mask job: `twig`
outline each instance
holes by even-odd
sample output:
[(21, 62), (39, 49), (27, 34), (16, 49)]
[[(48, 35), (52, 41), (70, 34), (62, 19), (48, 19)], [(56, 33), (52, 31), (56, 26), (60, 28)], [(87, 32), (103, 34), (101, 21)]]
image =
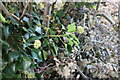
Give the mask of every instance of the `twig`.
[(54, 7), (57, 1), (57, 0), (52, 4), (52, 9), (51, 14), (54, 15)]
[(76, 66), (78, 71), (85, 80), (88, 80), (87, 76), (83, 74), (83, 73), (77, 65)]
[(101, 0), (98, 0), (98, 1), (96, 9), (97, 11), (99, 9), (101, 2)]
[(10, 15), (9, 11), (5, 8), (4, 4), (0, 1), (0, 9), (4, 11), (4, 12), (7, 16), (11, 16)]
[(25, 13), (30, 1), (29, 0), (24, 8), (22, 15), (20, 17), (20, 22), (23, 17), (24, 17)]
[(19, 21), (23, 24), (24, 24), (23, 21), (20, 21), (20, 18), (15, 15), (11, 13), (9, 13), (9, 12), (1, 1), (0, 2), (0, 9), (4, 11), (3, 12), (7, 15), (5, 16), (12, 16), (15, 20)]
[(115, 24), (114, 20), (113, 20), (108, 16), (105, 14), (101, 12), (100, 13), (96, 13), (96, 16), (101, 16), (108, 20), (112, 25), (116, 25)]

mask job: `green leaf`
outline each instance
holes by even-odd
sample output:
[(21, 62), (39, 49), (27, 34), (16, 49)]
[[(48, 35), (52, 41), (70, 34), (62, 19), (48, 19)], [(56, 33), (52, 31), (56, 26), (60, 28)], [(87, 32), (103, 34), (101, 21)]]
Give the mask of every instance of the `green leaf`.
[(19, 55), (20, 56), (18, 51), (14, 52), (12, 52), (8, 53), (8, 57), (11, 62), (14, 60), (18, 60)]
[(34, 23), (39, 24), (40, 24), (40, 21), (36, 20), (33, 20)]
[(47, 58), (48, 53), (44, 50), (43, 51), (43, 55), (45, 61)]
[(62, 30), (66, 30), (64, 25), (62, 23)]
[(42, 45), (44, 47), (46, 47), (50, 44), (48, 40), (46, 39), (44, 39), (44, 41)]
[(75, 40), (79, 43), (79, 42), (78, 38), (73, 34), (70, 34), (73, 38)]
[(38, 55), (34, 52), (32, 51), (31, 53), (33, 58), (38, 60)]
[(31, 26), (29, 20), (29, 18), (28, 17), (24, 17), (23, 20), (26, 24), (27, 23), (28, 26), (30, 27)]
[(42, 36), (30, 36), (30, 40), (29, 38), (28, 42), (32, 42), (36, 40), (38, 40), (42, 38)]
[(37, 26), (35, 26), (35, 31), (39, 33), (40, 34), (42, 34), (41, 29), (41, 27)]
[(7, 43), (7, 42), (0, 39), (0, 42), (5, 45), (5, 46), (10, 47), (9, 43)]
[(50, 34), (53, 35), (57, 33), (51, 29), (49, 29)]
[(63, 17), (64, 16), (64, 12), (63, 9), (62, 9), (58, 11), (57, 14), (58, 17)]
[(22, 27), (23, 30), (29, 33), (28, 29), (26, 27)]
[(8, 38), (10, 34), (9, 30), (9, 26), (6, 26), (3, 28), (6, 39)]
[(69, 38), (67, 38), (69, 42), (69, 45), (72, 46), (73, 46), (73, 41)]
[(1, 13), (0, 14), (0, 21), (4, 23), (8, 23), (7, 22)]
[(28, 22), (29, 22), (29, 18), (25, 17), (24, 16), (23, 21)]
[(27, 43), (23, 44), (23, 49), (25, 49), (27, 47), (31, 45), (32, 44), (25, 42)]
[(22, 74), (16, 74), (16, 78), (22, 78), (21, 75)]
[(53, 42), (52, 44), (56, 54), (57, 54), (57, 49), (55, 43)]
[(30, 67), (31, 63), (31, 59), (27, 56), (24, 56), (22, 59), (22, 61), (17, 63), (17, 69), (22, 70), (26, 70)]
[(75, 40), (74, 43), (76, 46), (79, 46), (77, 42)]
[(67, 26), (68, 31), (66, 32), (75, 32), (76, 30), (76, 28), (75, 23), (71, 23), (73, 24)]
[(10, 64), (6, 66), (3, 71), (3, 76), (6, 78), (11, 78), (15, 77), (16, 69), (15, 64)]
[(69, 56), (71, 54), (72, 50), (72, 46), (68, 44), (67, 46), (68, 54)]
[(41, 61), (42, 59), (42, 55), (40, 50), (38, 53), (38, 57), (39, 57)]
[(55, 56), (55, 54), (52, 48), (51, 50), (52, 56)]
[(33, 58), (36, 59), (38, 60), (36, 61), (41, 61), (42, 59), (42, 55), (40, 50), (38, 49), (33, 49), (33, 51), (31, 53)]
[(23, 64), (23, 69), (25, 70), (29, 68), (31, 64), (31, 59), (30, 58), (26, 56), (27, 57), (23, 57), (22, 66)]

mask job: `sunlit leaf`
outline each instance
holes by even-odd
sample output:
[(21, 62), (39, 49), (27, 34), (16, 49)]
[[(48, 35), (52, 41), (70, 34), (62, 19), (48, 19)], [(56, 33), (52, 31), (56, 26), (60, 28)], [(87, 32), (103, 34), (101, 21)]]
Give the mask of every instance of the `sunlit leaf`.
[(43, 51), (43, 55), (45, 61), (47, 59), (48, 53), (44, 50)]
[(0, 21), (4, 23), (8, 23), (7, 22), (1, 13), (0, 14)]
[(29, 33), (28, 29), (26, 27), (22, 27), (23, 30)]
[(69, 38), (67, 38), (69, 42), (69, 45), (73, 46), (73, 41)]
[(41, 27), (37, 26), (35, 26), (35, 31), (39, 33), (40, 34), (42, 34), (41, 29)]
[(66, 32), (75, 32), (76, 30), (76, 28), (75, 23), (70, 24), (72, 25), (68, 25), (67, 29), (69, 30)]

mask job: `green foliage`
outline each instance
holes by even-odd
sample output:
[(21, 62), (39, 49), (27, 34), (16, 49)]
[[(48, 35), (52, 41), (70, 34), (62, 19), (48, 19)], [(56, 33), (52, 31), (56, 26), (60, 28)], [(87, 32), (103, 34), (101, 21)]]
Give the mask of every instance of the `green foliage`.
[(0, 21), (4, 23), (7, 23), (6, 19), (5, 19), (1, 13), (0, 14)]
[(76, 28), (75, 23), (70, 24), (72, 25), (68, 25), (68, 26), (67, 29), (68, 27), (68, 32), (75, 32), (76, 30)]
[[(30, 20), (27, 16), (23, 17), (22, 21), (24, 22), (24, 25), (23, 25), (17, 21), (12, 17), (8, 17), (8, 18), (2, 16), (1, 12), (0, 15), (0, 19), (2, 22), (4, 27), (3, 28), (3, 39), (0, 39), (0, 41), (3, 45), (3, 51), (4, 49), (3, 58), (3, 67), (4, 65), (3, 72), (3, 78), (22, 78), (26, 77), (22, 75), (27, 75), (28, 78), (37, 77), (38, 77), (38, 74), (34, 73), (32, 73), (33, 69), (40, 67), (39, 64), (39, 62), (43, 62), (49, 59), (48, 55), (49, 56), (50, 55), (55, 57), (59, 55), (58, 52), (59, 52), (61, 47), (64, 47), (66, 51), (65, 52), (64, 54), (68, 56), (72, 53), (72, 49), (75, 45), (78, 49), (79, 47), (79, 41), (77, 37), (75, 36), (76, 28), (75, 23), (73, 23), (69, 25), (66, 27), (63, 25), (61, 17), (65, 16), (64, 13), (65, 12), (61, 9), (57, 11), (57, 13), (52, 16), (53, 17), (51, 18), (56, 20), (54, 22), (50, 22), (50, 26), (46, 27), (41, 24), (42, 18), (41, 20), (41, 15), (37, 14), (36, 10), (32, 12), (32, 17), (31, 23)], [(64, 42), (63, 37), (66, 37), (68, 41), (68, 43), (65, 43), (65, 40)], [(21, 14), (17, 11), (16, 10), (15, 14), (19, 15)], [(30, 74), (26, 73), (24, 72), (26, 71), (30, 71)], [(8, 23), (6, 22), (10, 22), (10, 24), (5, 24), (3, 23)], [(17, 74), (15, 73), (19, 72), (19, 74)], [(35, 42), (37, 41), (38, 43)], [(36, 46), (38, 47), (35, 47)], [(40, 73), (39, 74), (40, 76)]]

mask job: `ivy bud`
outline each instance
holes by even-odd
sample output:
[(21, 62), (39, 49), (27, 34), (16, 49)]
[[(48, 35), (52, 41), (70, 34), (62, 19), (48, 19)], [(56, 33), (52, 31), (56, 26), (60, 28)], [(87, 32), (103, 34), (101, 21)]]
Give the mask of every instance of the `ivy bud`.
[(81, 34), (84, 32), (84, 28), (82, 26), (78, 26), (77, 29), (78, 33)]
[(44, 27), (44, 30), (46, 31), (50, 30), (46, 27)]
[(41, 45), (41, 44), (40, 40), (35, 40), (34, 44), (34, 48), (38, 49)]

